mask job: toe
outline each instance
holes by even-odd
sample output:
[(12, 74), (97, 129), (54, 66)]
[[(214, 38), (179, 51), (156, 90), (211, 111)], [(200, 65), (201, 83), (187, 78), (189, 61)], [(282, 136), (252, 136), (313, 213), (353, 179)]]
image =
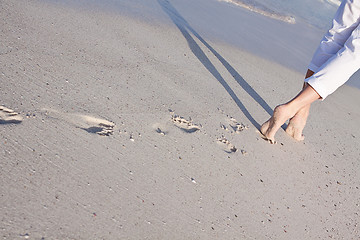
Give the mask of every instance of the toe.
[(295, 139), (299, 141), (303, 141), (305, 139), (304, 135), (301, 134), (301, 135), (294, 137)]

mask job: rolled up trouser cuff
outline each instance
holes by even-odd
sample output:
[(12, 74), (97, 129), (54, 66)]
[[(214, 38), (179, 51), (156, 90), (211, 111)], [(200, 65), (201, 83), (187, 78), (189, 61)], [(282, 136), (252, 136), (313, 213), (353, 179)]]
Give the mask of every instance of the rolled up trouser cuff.
[(333, 92), (329, 92), (326, 88), (324, 88), (323, 84), (319, 83), (319, 81), (316, 81), (316, 77), (314, 76), (308, 77), (310, 78), (305, 79), (306, 84), (307, 82), (320, 96), (322, 101), (323, 100), (328, 96)]
[(308, 67), (308, 69), (315, 73), (316, 72), (318, 71), (320, 67), (319, 67), (313, 63), (311, 62)]

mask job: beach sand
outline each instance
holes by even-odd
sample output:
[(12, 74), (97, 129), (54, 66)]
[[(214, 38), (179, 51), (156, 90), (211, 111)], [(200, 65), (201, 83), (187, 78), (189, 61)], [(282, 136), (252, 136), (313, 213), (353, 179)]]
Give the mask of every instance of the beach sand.
[(202, 37), (200, 29), (194, 29), (171, 3), (159, 0), (157, 8), (167, 22), (148, 21), (112, 12), (32, 0), (1, 0), (0, 15), (2, 20), (0, 50), (0, 159), (0, 235), (2, 239), (329, 239), (359, 239), (360, 207), (360, 148), (360, 106), (358, 102), (359, 90), (345, 85), (324, 101), (313, 104), (303, 143), (294, 141), (281, 129), (276, 136), (278, 144), (272, 145), (262, 139), (257, 129), (268, 118), (276, 105), (293, 97), (302, 88), (303, 74), (230, 45)]

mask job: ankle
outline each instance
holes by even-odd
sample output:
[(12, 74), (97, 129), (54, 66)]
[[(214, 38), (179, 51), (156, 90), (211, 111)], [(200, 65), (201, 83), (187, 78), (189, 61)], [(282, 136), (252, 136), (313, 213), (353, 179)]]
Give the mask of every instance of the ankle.
[(295, 115), (299, 110), (297, 106), (292, 102), (288, 102), (290, 103), (283, 104), (276, 107), (280, 109), (278, 110), (281, 110), (285, 115), (286, 113), (287, 118), (289, 119), (295, 116)]

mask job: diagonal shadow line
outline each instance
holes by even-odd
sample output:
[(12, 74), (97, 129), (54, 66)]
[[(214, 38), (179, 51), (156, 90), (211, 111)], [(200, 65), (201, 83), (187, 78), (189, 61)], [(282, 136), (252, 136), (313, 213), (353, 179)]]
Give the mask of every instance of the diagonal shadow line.
[(213, 53), (224, 66), (228, 71), (234, 78), (243, 89), (260, 105), (261, 105), (266, 112), (270, 115), (274, 114), (272, 109), (261, 96), (257, 93), (231, 65), (214, 49), (200, 36), (191, 28), (189, 28), (192, 33)]
[(253, 89), (229, 63), (214, 49), (196, 32), (178, 12), (171, 4), (168, 0), (157, 0), (163, 11), (167, 14), (183, 35), (187, 41), (189, 46), (191, 50), (194, 54), (211, 74), (213, 75), (226, 90), (233, 99), (240, 109), (253, 125), (258, 129), (260, 128), (260, 124), (253, 118), (247, 109), (240, 100), (218, 71), (205, 54), (200, 47), (192, 37), (189, 32), (190, 32), (213, 53), (228, 71), (232, 75), (236, 81), (257, 103), (263, 107), (265, 111), (272, 115), (273, 111), (263, 98)]
[(23, 122), (19, 120), (4, 120), (0, 119), (0, 124), (5, 124), (3, 125), (10, 124), (17, 124)]

